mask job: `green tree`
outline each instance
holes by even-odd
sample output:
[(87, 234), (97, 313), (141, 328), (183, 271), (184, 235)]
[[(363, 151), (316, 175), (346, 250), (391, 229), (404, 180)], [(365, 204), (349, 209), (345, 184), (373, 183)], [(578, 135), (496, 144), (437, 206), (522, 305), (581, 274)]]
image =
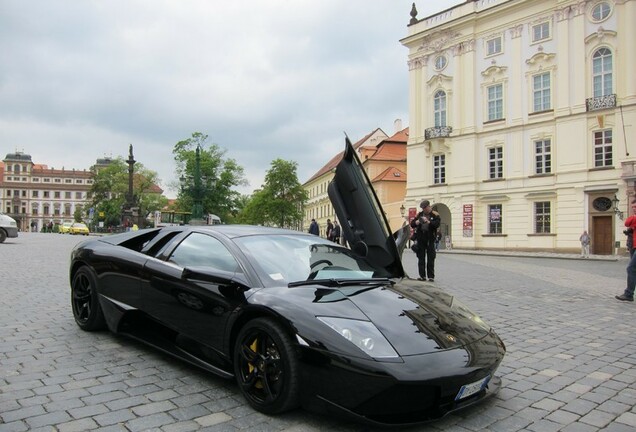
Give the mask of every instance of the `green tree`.
[[(200, 147), (200, 170), (204, 186), (203, 203), (203, 212), (216, 214), (225, 222), (234, 218), (244, 201), (238, 191), (232, 189), (238, 186), (248, 185), (248, 183), (244, 176), (244, 169), (233, 159), (225, 158), (226, 151), (217, 145), (208, 143), (208, 135), (198, 132), (194, 132), (191, 137), (176, 143), (173, 149), (173, 154), (176, 164), (176, 170), (177, 178), (183, 179), (192, 185), (195, 170), (196, 148)], [(176, 208), (181, 211), (191, 211), (194, 203), (191, 188), (187, 187), (180, 189), (177, 199)]]
[(298, 180), (297, 173), (297, 163), (280, 159), (277, 159), (271, 162), (271, 168), (267, 171), (262, 189), (255, 192), (241, 213), (241, 220), (247, 223), (269, 225), (287, 228), (298, 229), (302, 221), (304, 206), (308, 198), (306, 192)]
[(77, 222), (83, 222), (84, 216), (85, 212), (84, 214), (83, 206), (81, 205), (77, 205), (74, 212), (74, 221)]
[[(92, 167), (93, 175), (93, 183), (88, 193), (89, 207), (94, 208), (94, 222), (103, 221), (105, 226), (117, 225), (121, 223), (122, 208), (126, 201), (126, 195), (128, 191), (128, 165), (121, 156), (113, 160), (105, 167)], [(140, 214), (144, 216), (162, 208), (167, 203), (167, 199), (152, 189), (158, 182), (157, 173), (146, 168), (137, 162), (134, 166), (133, 187), (133, 194), (137, 197)]]

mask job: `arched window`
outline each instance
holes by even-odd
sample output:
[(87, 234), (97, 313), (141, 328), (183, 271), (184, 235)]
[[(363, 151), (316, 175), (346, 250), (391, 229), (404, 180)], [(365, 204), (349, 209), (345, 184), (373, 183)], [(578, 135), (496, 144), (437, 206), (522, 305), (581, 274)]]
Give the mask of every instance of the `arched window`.
[(612, 89), (613, 85), (612, 80), (612, 54), (610, 50), (606, 48), (600, 48), (593, 53), (593, 87), (594, 97), (608, 96), (613, 93)]
[(14, 167), (14, 174), (18, 175), (19, 173), (20, 175), (20, 170), (21, 166), (19, 164), (15, 164)]
[(446, 126), (446, 92), (440, 90), (435, 93), (434, 98), (434, 118), (435, 126), (438, 127)]

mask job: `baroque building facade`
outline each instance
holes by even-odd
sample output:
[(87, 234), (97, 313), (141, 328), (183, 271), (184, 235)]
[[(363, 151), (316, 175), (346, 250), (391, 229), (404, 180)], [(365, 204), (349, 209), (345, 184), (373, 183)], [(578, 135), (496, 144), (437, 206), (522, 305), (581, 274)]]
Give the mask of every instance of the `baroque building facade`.
[(636, 38), (636, 0), (472, 0), (420, 20), (414, 3), (407, 36), (400, 41), (408, 50), (410, 134), (407, 149), (408, 156), (406, 206), (413, 212), (421, 199), (428, 198), (435, 204), (454, 247), (473, 249), (547, 250), (567, 252), (580, 251), (579, 238), (584, 229), (591, 233), (593, 254), (616, 254), (626, 245), (622, 219), (630, 215), (630, 202), (635, 199), (636, 163), (636, 51), (631, 45)]
[[(406, 186), (406, 145), (408, 137), (408, 128), (403, 129), (401, 120), (394, 121), (395, 133), (390, 138), (380, 127), (374, 130), (352, 145), (356, 151), (383, 207), (386, 216), (392, 229), (397, 230), (402, 224), (403, 218), (400, 212), (406, 210), (403, 206)], [(337, 218), (328, 196), (327, 188), (334, 176), (336, 166), (343, 156), (343, 151), (333, 157), (308, 180), (303, 185), (309, 198), (305, 206), (303, 225), (305, 232), (308, 228), (312, 218), (319, 224), (321, 236), (326, 237), (327, 218), (334, 222)]]
[(8, 153), (0, 166), (0, 210), (15, 219), (20, 231), (39, 231), (50, 223), (57, 224), (74, 221), (74, 213), (79, 206), (85, 206), (87, 194), (91, 187), (93, 174), (88, 170), (63, 169), (55, 169), (43, 164), (37, 164), (32, 161), (31, 155), (20, 152)]

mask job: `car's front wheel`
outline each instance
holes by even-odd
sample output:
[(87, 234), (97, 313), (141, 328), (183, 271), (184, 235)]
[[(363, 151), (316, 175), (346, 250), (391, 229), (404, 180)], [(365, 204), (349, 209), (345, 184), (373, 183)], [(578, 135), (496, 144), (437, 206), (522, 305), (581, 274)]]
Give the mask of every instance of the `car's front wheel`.
[(0, 229), (0, 243), (2, 243), (6, 240), (7, 236), (6, 232), (2, 229)]
[(268, 414), (276, 414), (296, 408), (299, 404), (298, 400), (299, 388), (299, 361), (290, 337), (279, 324), (268, 318), (258, 318), (247, 323), (240, 331), (236, 341), (234, 353), (234, 366), (236, 378), (242, 393), (252, 407), (261, 412)]
[(105, 319), (99, 303), (97, 288), (96, 278), (94, 274), (87, 266), (79, 268), (73, 277), (71, 287), (71, 299), (74, 318), (80, 328), (87, 331), (93, 331), (105, 328)]

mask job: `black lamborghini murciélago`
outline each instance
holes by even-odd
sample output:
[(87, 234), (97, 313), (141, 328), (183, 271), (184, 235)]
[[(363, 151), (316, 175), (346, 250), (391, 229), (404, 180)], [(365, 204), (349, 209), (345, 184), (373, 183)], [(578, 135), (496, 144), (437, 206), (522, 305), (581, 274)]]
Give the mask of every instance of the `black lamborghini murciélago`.
[(405, 275), (400, 256), (408, 236), (406, 228), (392, 236), (380, 204), (353, 148), (349, 142), (327, 191), (342, 226), (347, 248), (310, 234), (290, 230), (240, 225), (186, 226), (147, 229), (85, 241), (72, 250), (70, 269), (73, 314), (78, 326), (87, 331), (104, 329), (131, 336), (223, 377), (234, 378), (248, 403), (262, 413), (277, 414), (300, 406), (317, 411), (343, 414), (364, 422), (383, 425), (410, 424), (431, 420), (476, 402), (498, 390), (500, 380), (493, 376), (505, 353), (505, 346), (492, 329), (453, 296), (426, 282), (417, 281)]

